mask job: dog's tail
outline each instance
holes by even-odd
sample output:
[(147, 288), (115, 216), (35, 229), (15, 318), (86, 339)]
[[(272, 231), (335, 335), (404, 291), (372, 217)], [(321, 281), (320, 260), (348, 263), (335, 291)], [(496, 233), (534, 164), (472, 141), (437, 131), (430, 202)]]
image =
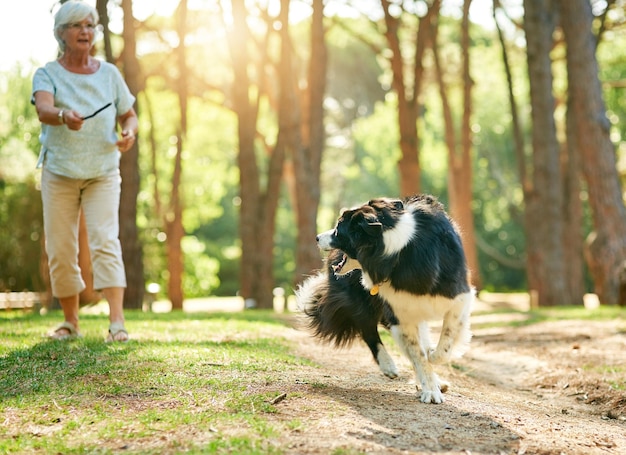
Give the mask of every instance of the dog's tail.
[(333, 293), (329, 280), (342, 280), (351, 279), (346, 276), (340, 278), (320, 271), (315, 275), (309, 277), (299, 286), (295, 293), (299, 309), (304, 317), (304, 325), (319, 339), (339, 347), (347, 346), (356, 338), (360, 336), (362, 328), (353, 316), (360, 311), (358, 307), (359, 303), (349, 298), (347, 294), (341, 291), (341, 285), (337, 290), (333, 285)]

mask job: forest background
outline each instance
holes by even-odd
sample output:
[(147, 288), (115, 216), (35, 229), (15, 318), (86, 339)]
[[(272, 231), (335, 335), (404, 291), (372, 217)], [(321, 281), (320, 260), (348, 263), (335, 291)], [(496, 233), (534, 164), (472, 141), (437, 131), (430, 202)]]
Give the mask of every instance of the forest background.
[[(476, 287), (493, 291), (532, 291), (539, 306), (581, 304), (585, 292), (597, 292), (602, 303), (614, 304), (626, 301), (626, 214), (622, 193), (626, 153), (626, 21), (624, 0), (494, 0), (478, 22), (470, 18), (471, 0), (398, 0), (222, 1), (180, 0), (171, 15), (134, 16), (132, 0), (96, 0), (104, 30), (96, 47), (98, 56), (118, 65), (137, 100), (140, 128), (138, 144), (122, 158), (121, 238), (129, 283), (125, 303), (128, 308), (141, 308), (147, 283), (156, 283), (177, 310), (185, 298), (237, 294), (258, 308), (271, 308), (274, 287), (291, 292), (302, 278), (322, 265), (314, 234), (332, 227), (340, 210), (378, 196), (402, 197), (417, 192), (435, 193), (459, 223)], [(0, 75), (0, 291), (48, 291), (36, 158), (40, 125), (30, 99), (33, 65), (17, 64)], [(82, 248), (81, 261), (86, 281), (90, 284), (88, 253)], [(100, 298), (90, 287), (80, 296), (84, 303)]]

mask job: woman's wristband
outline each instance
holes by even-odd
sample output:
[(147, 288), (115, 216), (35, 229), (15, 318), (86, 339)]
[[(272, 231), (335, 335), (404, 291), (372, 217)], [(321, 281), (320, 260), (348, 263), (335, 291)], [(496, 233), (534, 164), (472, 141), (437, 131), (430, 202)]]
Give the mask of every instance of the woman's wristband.
[(62, 108), (58, 113), (57, 115), (59, 120), (61, 124), (65, 124), (64, 114), (64, 110)]

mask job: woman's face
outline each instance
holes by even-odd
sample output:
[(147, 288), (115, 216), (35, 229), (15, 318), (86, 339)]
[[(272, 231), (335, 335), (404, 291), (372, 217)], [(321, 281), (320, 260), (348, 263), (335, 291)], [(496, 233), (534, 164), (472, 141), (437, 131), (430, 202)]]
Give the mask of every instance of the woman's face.
[(63, 27), (62, 37), (65, 43), (66, 50), (89, 52), (93, 44), (96, 32), (98, 27), (90, 17), (88, 17), (81, 21), (65, 24)]

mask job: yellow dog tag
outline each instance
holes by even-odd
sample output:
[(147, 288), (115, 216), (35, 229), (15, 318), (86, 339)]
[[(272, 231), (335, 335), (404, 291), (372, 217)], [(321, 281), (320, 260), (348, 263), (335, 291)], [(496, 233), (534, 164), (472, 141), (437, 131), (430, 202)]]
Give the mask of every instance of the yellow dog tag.
[(372, 295), (373, 296), (378, 294), (379, 292), (379, 285), (375, 284), (370, 290), (370, 295)]

